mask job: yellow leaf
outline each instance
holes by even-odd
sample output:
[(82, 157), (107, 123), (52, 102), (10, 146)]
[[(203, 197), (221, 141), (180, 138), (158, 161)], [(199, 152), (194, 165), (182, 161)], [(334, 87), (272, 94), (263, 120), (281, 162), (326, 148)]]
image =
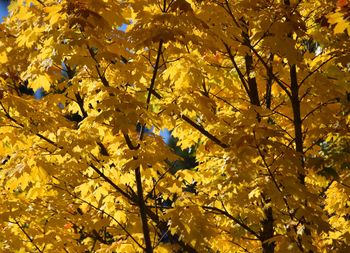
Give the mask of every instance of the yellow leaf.
[(48, 91), (50, 88), (51, 81), (49, 76), (46, 74), (41, 74), (43, 75), (38, 75), (36, 79), (29, 83), (29, 86), (34, 90), (36, 90), (42, 88), (46, 91)]
[(0, 52), (0, 64), (6, 63), (8, 60), (6, 52), (2, 52), (1, 54)]
[(62, 20), (62, 16), (60, 12), (62, 8), (62, 6), (60, 5), (56, 5), (52, 6), (46, 7), (44, 9), (46, 13), (48, 13), (47, 21), (48, 19), (49, 21), (51, 26), (52, 26), (57, 23), (61, 18)]
[(347, 28), (349, 24), (344, 20), (342, 20), (338, 23), (337, 23), (334, 29), (334, 34), (343, 33), (346, 28), (347, 30)]
[(33, 46), (37, 40), (40, 35), (42, 34), (45, 29), (44, 27), (30, 27), (22, 33), (16, 40), (16, 41), (20, 47), (25, 45), (25, 46), (29, 48)]

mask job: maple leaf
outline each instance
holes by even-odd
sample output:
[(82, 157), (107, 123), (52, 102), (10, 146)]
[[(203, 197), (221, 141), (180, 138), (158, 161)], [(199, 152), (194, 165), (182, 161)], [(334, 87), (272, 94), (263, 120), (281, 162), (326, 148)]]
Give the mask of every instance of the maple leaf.
[[(17, 252), (209, 252), (318, 252), (341, 251), (348, 247), (350, 228), (349, 216), (349, 122), (349, 39), (348, 1), (263, 1), (125, 0), (29, 1), (11, 1), (8, 16), (0, 26), (0, 239), (1, 249)], [(166, 127), (171, 134), (170, 143), (165, 143), (159, 134)], [(128, 24), (125, 31), (120, 29), (121, 24)], [(42, 87), (42, 98), (37, 94)]]

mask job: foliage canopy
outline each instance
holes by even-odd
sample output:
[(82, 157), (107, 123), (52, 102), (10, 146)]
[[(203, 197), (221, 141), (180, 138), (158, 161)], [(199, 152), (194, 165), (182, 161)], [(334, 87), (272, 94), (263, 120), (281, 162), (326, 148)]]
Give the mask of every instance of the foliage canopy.
[[(350, 6), (346, 0), (333, 1), (325, 0), (306, 1), (298, 0), (92, 0), (17, 0), (9, 5), (9, 16), (0, 26), (0, 156), (2, 160), (0, 168), (0, 247), (3, 252), (320, 252), (348, 252), (350, 245), (350, 146), (349, 123)], [(180, 157), (158, 136), (162, 128), (170, 129), (180, 148), (194, 156), (193, 168), (180, 168), (174, 164)], [(41, 87), (46, 95), (38, 101), (32, 94)]]

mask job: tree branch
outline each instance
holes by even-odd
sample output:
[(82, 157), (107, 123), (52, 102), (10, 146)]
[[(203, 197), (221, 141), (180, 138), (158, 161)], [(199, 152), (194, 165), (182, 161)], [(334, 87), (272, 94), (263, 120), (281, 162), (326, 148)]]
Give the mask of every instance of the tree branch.
[(206, 130), (205, 130), (203, 126), (197, 124), (185, 115), (181, 115), (181, 117), (185, 122), (189, 123), (189, 124), (200, 132), (209, 139), (218, 145), (223, 148), (227, 148), (230, 146), (224, 143), (216, 137), (211, 134)]
[(247, 81), (245, 79), (243, 74), (239, 68), (233, 56), (230, 48), (225, 42), (224, 45), (229, 55), (229, 57), (235, 69), (238, 74), (239, 78), (240, 79), (243, 86), (246, 91), (247, 94), (250, 94), (249, 87), (248, 89)]
[(240, 221), (240, 220), (236, 218), (226, 211), (215, 207), (206, 206), (202, 206), (202, 208), (206, 210), (210, 210), (216, 212), (225, 216), (232, 220), (241, 227), (249, 233), (255, 236), (256, 238), (261, 239), (259, 234), (252, 229), (244, 223)]
[(262, 63), (265, 67), (268, 73), (276, 82), (288, 96), (290, 98), (291, 98), (291, 94), (290, 92), (282, 81), (274, 74), (272, 70), (260, 55), (254, 48), (255, 47), (249, 46), (250, 48)]
[(108, 177), (95, 166), (94, 164), (90, 163), (89, 166), (102, 178), (114, 188), (115, 190), (128, 199), (132, 201), (135, 201), (135, 198), (132, 196), (131, 196), (123, 190), (117, 185)]
[(15, 224), (17, 224), (17, 225), (23, 233), (34, 247), (35, 247), (37, 251), (41, 253), (43, 252), (36, 244), (31, 236), (27, 233), (22, 225), (15, 219)]
[[(140, 213), (141, 217), (143, 232), (145, 243), (146, 245), (145, 252), (149, 253), (153, 253), (153, 249), (150, 234), (147, 218), (147, 212), (145, 202), (143, 195), (142, 178), (140, 165), (135, 170), (135, 175), (137, 190), (137, 194), (138, 200), (137, 202), (140, 209)], [(146, 105), (146, 109), (148, 110), (151, 99), (153, 89), (154, 91), (156, 76), (157, 78), (157, 73), (159, 68), (159, 64), (162, 51), (163, 42), (161, 39), (159, 42), (156, 60), (154, 67), (150, 85), (147, 96)], [(139, 140), (142, 141), (146, 127), (144, 123), (140, 129)]]
[(323, 66), (330, 61), (336, 57), (335, 55), (331, 57), (322, 63), (315, 69), (307, 74), (300, 82), (299, 87), (300, 88), (304, 82), (316, 72)]

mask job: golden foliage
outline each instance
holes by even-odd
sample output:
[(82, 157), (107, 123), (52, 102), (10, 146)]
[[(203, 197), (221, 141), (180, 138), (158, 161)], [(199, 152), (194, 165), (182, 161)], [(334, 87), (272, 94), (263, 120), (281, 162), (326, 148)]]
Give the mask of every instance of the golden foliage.
[[(0, 193), (0, 252), (312, 252), (346, 252), (350, 244), (350, 176), (349, 93), (350, 33), (348, 1), (267, 1), (137, 0), (115, 1), (109, 0), (13, 1), (9, 7), (10, 14), (0, 26)], [(167, 127), (178, 140), (177, 145), (185, 152), (195, 153), (193, 169), (176, 167), (180, 158), (157, 133)], [(45, 94), (39, 101), (31, 94), (42, 87)]]

